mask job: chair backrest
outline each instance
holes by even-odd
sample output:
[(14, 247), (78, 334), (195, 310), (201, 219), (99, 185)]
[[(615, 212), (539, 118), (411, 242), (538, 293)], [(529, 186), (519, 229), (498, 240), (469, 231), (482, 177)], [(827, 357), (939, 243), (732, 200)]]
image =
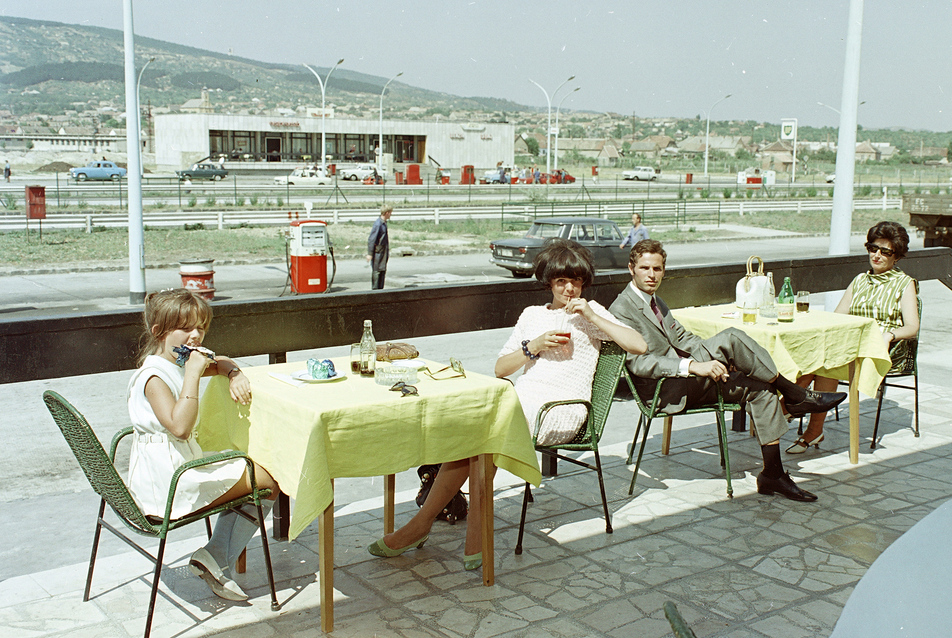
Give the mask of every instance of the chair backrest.
[(618, 344), (612, 341), (602, 341), (600, 352), (593, 380), (591, 402), (592, 406), (590, 421), (596, 442), (600, 439), (609, 414), (621, 373), (625, 366), (627, 354)]
[[(918, 331), (914, 338), (895, 342), (890, 350), (890, 356), (892, 364), (887, 376), (908, 376), (917, 374), (917, 357), (919, 334)], [(921, 332), (922, 302), (921, 298), (917, 296), (917, 309)]]
[(100, 495), (131, 528), (140, 533), (154, 536), (153, 527), (145, 517), (135, 502), (108, 455), (86, 419), (81, 413), (58, 393), (46, 390), (43, 394), (43, 399), (54, 420), (61, 431), (95, 492)]

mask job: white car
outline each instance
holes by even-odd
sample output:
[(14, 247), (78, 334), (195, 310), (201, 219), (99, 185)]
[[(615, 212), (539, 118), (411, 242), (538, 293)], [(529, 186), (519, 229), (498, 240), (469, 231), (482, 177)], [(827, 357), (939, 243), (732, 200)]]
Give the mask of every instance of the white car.
[(634, 169), (623, 171), (622, 178), (626, 180), (638, 180), (651, 181), (656, 179), (657, 175), (652, 167), (639, 166), (634, 168)]
[(361, 181), (376, 174), (376, 169), (373, 164), (363, 163), (359, 163), (355, 165), (343, 166), (338, 166), (337, 171), (341, 179), (356, 181)]
[(328, 185), (332, 184), (332, 179), (324, 174), (321, 169), (314, 169), (313, 168), (295, 168), (289, 175), (274, 177), (274, 183), (283, 185), (287, 184), (290, 185)]

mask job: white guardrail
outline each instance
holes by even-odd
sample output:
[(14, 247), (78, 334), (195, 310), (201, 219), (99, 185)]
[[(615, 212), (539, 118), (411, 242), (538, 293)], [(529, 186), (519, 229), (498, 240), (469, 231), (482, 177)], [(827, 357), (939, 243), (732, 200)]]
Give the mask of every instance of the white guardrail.
[[(180, 227), (186, 224), (201, 224), (210, 229), (222, 229), (239, 225), (272, 226), (286, 225), (292, 220), (315, 219), (329, 223), (348, 222), (372, 222), (379, 214), (378, 208), (356, 209), (341, 209), (327, 208), (306, 210), (304, 206), (273, 210), (230, 210), (210, 211), (188, 210), (166, 211), (148, 211), (144, 213), (144, 224), (148, 227)], [(678, 204), (686, 205), (685, 222), (690, 222), (693, 205), (697, 208), (697, 214), (709, 219), (713, 208), (722, 214), (791, 213), (832, 210), (832, 199), (804, 199), (724, 200), (650, 200), (653, 212), (663, 212), (663, 203), (670, 203), (673, 212)], [(446, 221), (472, 219), (498, 219), (502, 213), (502, 207), (495, 205), (440, 208), (398, 206), (399, 219), (430, 221), (436, 224)], [(126, 227), (128, 218), (126, 213), (102, 213), (92, 214), (48, 212), (41, 225), (47, 229), (80, 229), (91, 233), (94, 227)], [(560, 204), (555, 207), (555, 214), (563, 216), (581, 215), (607, 217), (628, 216), (637, 204), (630, 201), (593, 204)], [(902, 206), (899, 198), (854, 199), (853, 210), (897, 209)], [(25, 213), (0, 216), (0, 231), (24, 230), (27, 225)], [(505, 213), (507, 218), (520, 214), (520, 207), (530, 219), (535, 207), (506, 204)], [(31, 220), (30, 227), (37, 228), (38, 220)]]

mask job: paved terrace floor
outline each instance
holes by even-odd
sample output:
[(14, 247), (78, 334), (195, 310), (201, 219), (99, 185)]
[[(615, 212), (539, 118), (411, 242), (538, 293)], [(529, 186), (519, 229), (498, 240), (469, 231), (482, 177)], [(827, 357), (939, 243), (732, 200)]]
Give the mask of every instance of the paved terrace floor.
[[(805, 504), (756, 494), (755, 478), (762, 465), (757, 442), (746, 433), (729, 433), (735, 497), (728, 501), (719, 464), (712, 417), (676, 417), (670, 456), (660, 455), (660, 421), (653, 428), (635, 495), (626, 495), (632, 468), (624, 464), (638, 412), (633, 401), (615, 401), (601, 448), (615, 534), (605, 535), (594, 473), (561, 467), (564, 475), (544, 481), (530, 507), (524, 555), (513, 555), (523, 488), (513, 476), (499, 471), (495, 484), (496, 586), (484, 588), (479, 573), (462, 570), (464, 524), (436, 523), (426, 547), (393, 559), (372, 558), (364, 548), (382, 534), (382, 499), (381, 479), (344, 479), (336, 481), (335, 636), (506, 636), (667, 636), (671, 633), (662, 611), (663, 601), (674, 600), (698, 636), (791, 638), (829, 635), (851, 591), (876, 557), (902, 533), (952, 496), (952, 396), (940, 373), (947, 366), (950, 293), (936, 282), (925, 282), (921, 365), (931, 370), (920, 390), (921, 438), (912, 436), (912, 391), (890, 389), (885, 402), (877, 450), (868, 450), (876, 401), (861, 396), (861, 463), (849, 466), (846, 410), (828, 424), (822, 450), (784, 459), (795, 480), (820, 496), (818, 502)], [(89, 602), (81, 601), (97, 503), (40, 400), (42, 389), (57, 389), (89, 416), (103, 441), (125, 423), (124, 391), (129, 372), (0, 386), (0, 401), (6, 407), (0, 465), (7, 487), (0, 530), (6, 542), (0, 552), (0, 635), (92, 638), (142, 635), (151, 571), (149, 563), (114, 539), (105, 538)], [(249, 547), (249, 572), (238, 580), (253, 598), (246, 604), (217, 599), (187, 568), (188, 555), (202, 544), (200, 526), (171, 536), (153, 629), (153, 636), (311, 637), (321, 635), (318, 576), (318, 536), (316, 523), (293, 542), (271, 544), (281, 610), (271, 613), (258, 539)], [(472, 370), (489, 373), (507, 329), (415, 340), (424, 357), (440, 360), (454, 354)], [(417, 478), (413, 470), (397, 476), (397, 525), (413, 513)], [(796, 431), (792, 428), (781, 444), (790, 445)], [(262, 358), (249, 358), (242, 365), (262, 364)]]

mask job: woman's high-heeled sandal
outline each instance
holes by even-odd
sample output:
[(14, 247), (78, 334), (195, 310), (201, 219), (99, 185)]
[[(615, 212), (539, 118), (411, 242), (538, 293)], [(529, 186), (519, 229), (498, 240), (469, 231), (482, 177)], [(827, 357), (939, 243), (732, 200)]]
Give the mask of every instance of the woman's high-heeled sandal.
[(468, 571), (472, 571), (478, 569), (482, 566), (482, 551), (472, 555), (464, 555), (463, 561), (464, 565), (464, 569)]
[(383, 538), (376, 541), (367, 548), (369, 553), (375, 556), (382, 557), (396, 557), (413, 548), (421, 549), (428, 539), (428, 534), (417, 541), (411, 543), (403, 548), (395, 549), (391, 549), (384, 543)]
[(822, 432), (819, 436), (807, 442), (801, 435), (791, 446), (786, 449), (786, 453), (791, 454), (801, 454), (807, 451), (810, 446), (814, 446), (819, 450), (819, 443), (823, 441), (825, 437)]

